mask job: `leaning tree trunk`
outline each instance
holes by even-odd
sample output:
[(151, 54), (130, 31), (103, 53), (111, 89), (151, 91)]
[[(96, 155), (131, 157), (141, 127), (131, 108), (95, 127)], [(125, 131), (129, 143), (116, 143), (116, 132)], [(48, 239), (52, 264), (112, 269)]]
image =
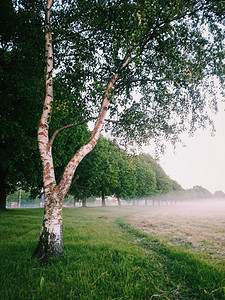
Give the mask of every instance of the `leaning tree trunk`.
[(77, 167), (84, 157), (93, 150), (100, 136), (103, 125), (110, 102), (109, 100), (111, 91), (120, 74), (126, 66), (130, 63), (131, 59), (130, 55), (126, 58), (116, 74), (115, 73), (109, 81), (105, 91), (102, 103), (95, 126), (88, 143), (79, 149), (74, 155), (65, 168), (61, 181), (57, 185), (55, 177), (53, 160), (52, 155), (52, 150), (53, 142), (57, 133), (64, 129), (82, 123), (79, 122), (67, 125), (55, 131), (50, 140), (49, 137), (49, 130), (50, 120), (53, 102), (53, 82), (52, 78), (53, 64), (53, 55), (52, 38), (50, 22), (50, 16), (52, 4), (52, 0), (47, 0), (47, 3), (45, 19), (45, 55), (46, 59), (45, 80), (45, 99), (42, 114), (38, 128), (38, 145), (42, 163), (43, 175), (44, 193), (45, 205), (43, 222), (39, 242), (33, 256), (43, 259), (51, 255), (61, 255), (63, 252), (63, 247), (62, 234), (63, 230), (62, 213), (62, 206), (63, 200), (68, 191)]
[(45, 99), (41, 119), (38, 128), (38, 142), (39, 150), (42, 162), (44, 191), (45, 209), (43, 223), (38, 245), (33, 255), (39, 258), (45, 258), (52, 254), (62, 254), (62, 210), (59, 206), (59, 197), (58, 190), (55, 189), (56, 185), (52, 155), (52, 150), (49, 141), (49, 118), (51, 114), (51, 107), (53, 99), (52, 73), (53, 69), (53, 56), (52, 39), (50, 23), (50, 15), (52, 3), (52, 0), (48, 0), (47, 3), (45, 21), (45, 55), (46, 59), (45, 80)]

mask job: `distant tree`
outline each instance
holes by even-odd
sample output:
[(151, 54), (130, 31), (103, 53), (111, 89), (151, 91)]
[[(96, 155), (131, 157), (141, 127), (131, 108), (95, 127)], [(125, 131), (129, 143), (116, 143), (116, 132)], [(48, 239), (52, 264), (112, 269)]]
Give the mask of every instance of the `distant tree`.
[(186, 194), (185, 197), (189, 199), (203, 199), (212, 198), (213, 196), (211, 192), (210, 192), (205, 188), (201, 186), (195, 186), (191, 189), (187, 189), (185, 193)]
[(183, 189), (181, 185), (177, 182), (174, 180), (172, 180), (172, 190), (175, 191), (183, 191)]
[(105, 196), (113, 195), (120, 184), (119, 176), (120, 168), (119, 164), (120, 158), (122, 154), (122, 150), (116, 145), (110, 141), (103, 137), (100, 137), (99, 141), (94, 150), (86, 157), (82, 161), (79, 165), (77, 169), (75, 178), (70, 187), (69, 193), (74, 195), (77, 198), (82, 199), (83, 206), (86, 206), (86, 199), (91, 196), (102, 196), (102, 205), (105, 206)]
[(22, 190), (18, 190), (13, 193), (8, 195), (7, 198), (7, 202), (19, 202), (23, 205), (25, 203), (40, 202), (40, 198), (39, 197), (35, 198), (32, 197), (30, 192), (26, 192)]
[(225, 193), (222, 191), (216, 191), (213, 196), (216, 198), (222, 198), (220, 199), (225, 198)]
[(153, 172), (155, 172), (156, 176), (156, 183), (155, 194), (165, 194), (177, 189), (182, 189), (180, 185), (171, 179), (165, 172), (155, 159), (153, 159), (150, 155), (146, 154), (143, 154), (139, 156), (142, 161), (144, 161), (149, 164)]
[(95, 167), (96, 167), (94, 160), (95, 160), (95, 152), (93, 151), (89, 156), (85, 157), (79, 165), (77, 169), (76, 175), (70, 187), (69, 194), (73, 195), (74, 199), (78, 200), (82, 200), (82, 206), (85, 207), (87, 206), (87, 198), (94, 195), (96, 196), (99, 195), (98, 189), (96, 187), (96, 171)]
[(102, 199), (102, 206), (106, 205), (105, 199), (107, 195), (111, 195), (114, 194), (116, 189), (119, 185), (119, 167), (118, 163), (121, 152), (120, 148), (109, 140), (100, 137), (98, 144), (93, 152), (95, 156), (93, 161), (94, 163), (94, 168), (93, 168), (95, 179), (94, 181), (95, 189)]
[(132, 156), (127, 154), (126, 152), (121, 150), (121, 151), (118, 158), (119, 176), (119, 183), (116, 187), (114, 191), (114, 193), (118, 200), (118, 204), (121, 205), (120, 199), (129, 199), (135, 196), (136, 195), (137, 183), (136, 158)]
[(136, 196), (138, 197), (149, 196), (154, 194), (156, 190), (156, 183), (157, 179), (156, 178), (156, 174), (148, 163), (141, 159), (141, 156), (137, 158), (136, 167), (136, 192)]

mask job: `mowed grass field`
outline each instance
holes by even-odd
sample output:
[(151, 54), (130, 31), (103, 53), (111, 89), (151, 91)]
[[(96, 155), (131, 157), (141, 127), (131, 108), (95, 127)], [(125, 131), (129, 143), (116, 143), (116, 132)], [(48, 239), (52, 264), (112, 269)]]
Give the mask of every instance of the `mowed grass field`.
[[(225, 275), (224, 256), (213, 253), (220, 250), (212, 248), (207, 252), (189, 244), (181, 243), (176, 243), (178, 229), (182, 226), (181, 221), (188, 222), (189, 226), (185, 228), (184, 239), (193, 235), (196, 241), (197, 227), (201, 228), (203, 219), (206, 225), (207, 220), (198, 216), (191, 218), (181, 212), (187, 211), (185, 207), (128, 207), (82, 208), (64, 208), (64, 256), (57, 258), (51, 258), (46, 264), (30, 257), (36, 246), (41, 228), (43, 209), (10, 209), (0, 214), (0, 299), (124, 299), (225, 299)], [(214, 227), (209, 224), (210, 232), (214, 230), (217, 238), (223, 226), (221, 214), (213, 217)], [(205, 245), (212, 244), (211, 235), (202, 236), (203, 231), (199, 230), (200, 235)], [(220, 221), (216, 227), (216, 217)], [(170, 231), (165, 230), (170, 227)], [(195, 234), (191, 233), (193, 229)]]

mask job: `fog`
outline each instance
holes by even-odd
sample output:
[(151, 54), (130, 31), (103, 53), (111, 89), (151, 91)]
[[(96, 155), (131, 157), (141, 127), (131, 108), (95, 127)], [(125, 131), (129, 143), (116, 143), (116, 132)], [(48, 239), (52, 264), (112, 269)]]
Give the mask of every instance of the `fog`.
[(132, 214), (129, 220), (132, 226), (141, 230), (156, 238), (160, 241), (171, 246), (182, 246), (187, 250), (200, 252), (210, 256), (210, 259), (217, 261), (225, 260), (225, 199), (213, 199), (200, 199), (202, 200), (191, 199), (183, 201), (177, 201), (176, 204), (170, 205), (161, 205), (140, 206), (136, 207), (136, 213)]
[[(101, 210), (101, 214), (109, 214), (126, 215), (131, 226), (140, 230), (148, 234), (166, 245), (183, 247), (186, 251), (195, 252), (199, 252), (216, 262), (221, 263), (225, 258), (225, 198), (195, 198), (190, 198), (190, 194), (180, 193), (170, 193), (170, 194), (139, 199), (121, 200), (119, 206), (117, 200), (111, 197), (106, 200), (106, 207)], [(100, 202), (91, 203), (87, 206), (99, 206)]]
[(140, 213), (141, 216), (149, 216), (150, 218), (157, 215), (159, 218), (167, 216), (168, 217), (168, 221), (176, 216), (184, 217), (201, 218), (208, 218), (213, 219), (220, 218), (224, 218), (224, 230), (225, 228), (225, 199), (213, 199), (215, 198), (207, 199), (201, 199), (195, 200), (197, 199), (181, 200), (163, 200), (159, 198), (156, 200), (148, 200), (148, 206), (144, 205), (144, 200), (138, 200), (136, 208), (137, 215)]

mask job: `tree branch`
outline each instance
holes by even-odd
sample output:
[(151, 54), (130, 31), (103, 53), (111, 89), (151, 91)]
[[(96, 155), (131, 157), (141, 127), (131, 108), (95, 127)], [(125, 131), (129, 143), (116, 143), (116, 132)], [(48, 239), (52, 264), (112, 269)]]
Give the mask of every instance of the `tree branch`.
[(121, 122), (117, 120), (115, 120), (105, 119), (106, 122), (116, 124), (121, 124)]
[[(87, 121), (95, 120), (98, 118), (96, 117), (92, 117), (90, 118), (76, 122), (76, 123), (69, 124), (58, 129), (54, 132), (49, 142), (49, 147), (52, 147), (54, 140), (57, 134), (63, 130), (74, 126), (83, 124), (89, 122)], [(119, 124), (122, 122), (115, 120), (106, 119), (105, 121), (111, 123), (115, 124)]]
[(57, 134), (61, 131), (68, 128), (78, 125), (86, 123), (88, 120), (86, 119), (84, 120), (78, 121), (78, 122), (67, 125), (60, 128), (55, 131), (52, 136), (49, 142), (49, 147), (52, 147), (54, 140)]

